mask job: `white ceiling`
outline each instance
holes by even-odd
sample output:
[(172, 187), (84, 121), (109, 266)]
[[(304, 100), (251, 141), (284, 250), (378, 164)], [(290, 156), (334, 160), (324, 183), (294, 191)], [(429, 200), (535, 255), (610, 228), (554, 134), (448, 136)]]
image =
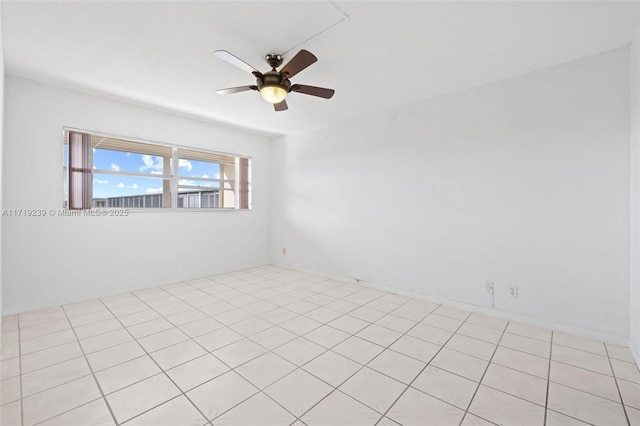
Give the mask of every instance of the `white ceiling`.
[[(631, 40), (634, 27), (634, 4), (626, 2), (327, 2), (323, 1), (247, 2), (123, 1), (39, 2), (2, 0), (2, 27), (6, 72), (93, 93), (98, 93), (268, 133), (281, 134), (316, 128), (369, 113), (391, 109), (627, 45)], [(216, 95), (215, 89), (255, 83), (252, 76), (212, 56), (213, 50), (226, 49), (262, 71), (268, 69), (263, 56), (269, 52), (283, 53), (293, 49), (284, 59), (290, 58), (302, 47), (316, 54), (318, 62), (294, 77), (292, 82), (334, 88), (337, 93), (330, 101), (292, 92), (288, 98), (289, 111), (277, 112), (254, 91), (225, 96)]]

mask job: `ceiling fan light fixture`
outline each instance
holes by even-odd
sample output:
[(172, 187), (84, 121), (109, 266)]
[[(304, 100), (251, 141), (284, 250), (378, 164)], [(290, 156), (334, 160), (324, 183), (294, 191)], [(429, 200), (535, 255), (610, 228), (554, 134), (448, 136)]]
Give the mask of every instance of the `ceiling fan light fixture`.
[(259, 91), (263, 99), (272, 104), (275, 111), (284, 111), (288, 109), (286, 98), (289, 92), (294, 92), (326, 99), (332, 98), (335, 92), (333, 89), (297, 84), (292, 85), (290, 79), (317, 61), (316, 57), (309, 51), (302, 49), (278, 71), (277, 68), (281, 66), (283, 58), (278, 54), (267, 54), (266, 60), (272, 70), (263, 73), (243, 61), (225, 50), (218, 50), (214, 52), (217, 57), (226, 62), (252, 74), (255, 78), (256, 84), (217, 90), (216, 92), (222, 95), (248, 91), (252, 90)]
[(260, 93), (263, 98), (268, 102), (272, 104), (277, 104), (281, 102), (286, 98), (287, 94), (287, 90), (281, 86), (276, 84), (265, 84), (260, 87)]

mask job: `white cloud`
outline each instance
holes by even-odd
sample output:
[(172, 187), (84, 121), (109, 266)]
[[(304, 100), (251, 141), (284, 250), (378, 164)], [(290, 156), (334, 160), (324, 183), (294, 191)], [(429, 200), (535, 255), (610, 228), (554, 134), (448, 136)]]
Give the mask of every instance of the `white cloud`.
[(207, 175), (207, 174), (202, 175), (201, 177), (203, 178), (207, 178), (220, 179), (220, 175), (219, 173), (215, 173), (212, 177)]
[(112, 163), (111, 165), (111, 169), (114, 171), (120, 171), (120, 166), (119, 166), (116, 164)]
[(179, 159), (179, 167), (182, 168), (186, 169), (186, 171), (191, 171), (192, 169), (192, 165), (190, 161), (188, 160), (183, 159)]
[(108, 182), (107, 180), (103, 180), (95, 178), (94, 181), (94, 183), (99, 184), (107, 184)]
[(115, 186), (118, 188), (123, 188), (126, 186), (122, 183), (120, 183)]
[(157, 188), (149, 188), (145, 191), (148, 193), (152, 194), (161, 193), (163, 192), (163, 188), (161, 187)]
[(163, 158), (159, 156), (154, 157), (150, 155), (141, 155), (143, 164), (139, 169), (142, 173), (147, 170), (151, 170), (151, 173), (155, 174), (161, 172), (163, 168)]
[(128, 186), (129, 188), (136, 189), (138, 188), (138, 185), (134, 183), (134, 184)]
[(158, 171), (151, 171), (150, 174), (159, 175), (163, 174), (162, 172)]
[(179, 179), (179, 185), (190, 186), (210, 187), (212, 186), (210, 182), (197, 181), (186, 179)]

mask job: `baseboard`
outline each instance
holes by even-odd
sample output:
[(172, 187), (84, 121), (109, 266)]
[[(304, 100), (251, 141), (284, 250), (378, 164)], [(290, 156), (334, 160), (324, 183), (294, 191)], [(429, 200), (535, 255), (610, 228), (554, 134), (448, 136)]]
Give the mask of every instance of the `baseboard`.
[(64, 305), (98, 298), (109, 297), (124, 293), (144, 290), (168, 285), (180, 282), (188, 281), (215, 275), (235, 272), (256, 267), (265, 266), (269, 263), (262, 263), (262, 264), (224, 270), (213, 272), (209, 274), (189, 277), (176, 281), (175, 280), (128, 288), (115, 291), (87, 293), (81, 296), (71, 298), (52, 300), (54, 301), (39, 304), (27, 305), (21, 305), (2, 308), (2, 315), (7, 316)]
[[(363, 285), (370, 288), (381, 290), (425, 301), (485, 315), (499, 318), (511, 321), (515, 321), (530, 325), (544, 328), (573, 335), (626, 347), (630, 347), (630, 342), (628, 337), (624, 336), (619, 336), (564, 324), (547, 321), (540, 319), (523, 316), (494, 309), (490, 309), (478, 306), (423, 294), (396, 288), (389, 286), (327, 274), (315, 271), (272, 262), (274, 265), (326, 277), (325, 278)], [(637, 362), (640, 358), (637, 355), (639, 351), (636, 350), (635, 358)]]
[(494, 309), (490, 309), (478, 306), (450, 300), (449, 299), (428, 297), (424, 294), (401, 290), (388, 286), (359, 282), (365, 286), (395, 293), (409, 297), (459, 309), (471, 312), (522, 323), (590, 339), (623, 346), (628, 346), (628, 338), (626, 337), (613, 335), (592, 330), (543, 320), (519, 315)]

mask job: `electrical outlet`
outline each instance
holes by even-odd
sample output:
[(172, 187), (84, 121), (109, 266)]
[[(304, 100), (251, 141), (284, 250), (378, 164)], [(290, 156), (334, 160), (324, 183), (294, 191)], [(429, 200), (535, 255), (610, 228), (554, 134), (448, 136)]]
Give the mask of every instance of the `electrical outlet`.
[(514, 298), (518, 298), (518, 285), (508, 284), (508, 296)]
[(282, 248), (282, 255), (286, 255), (286, 248)]
[(494, 283), (492, 282), (486, 282), (485, 285), (485, 293), (488, 294), (494, 294)]

